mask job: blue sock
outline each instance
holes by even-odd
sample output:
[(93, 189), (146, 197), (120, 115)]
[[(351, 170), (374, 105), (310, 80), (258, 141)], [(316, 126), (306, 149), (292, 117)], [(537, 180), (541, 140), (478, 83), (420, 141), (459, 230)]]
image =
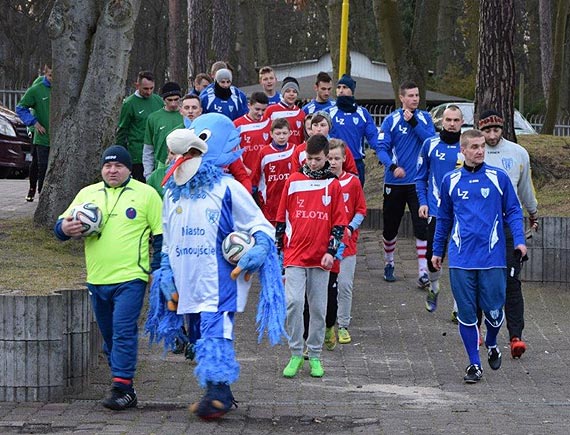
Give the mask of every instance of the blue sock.
[(476, 364), (480, 366), (481, 362), (479, 354), (478, 335), (478, 329), (476, 325), (469, 325), (469, 326), (459, 323), (459, 332), (463, 342), (464, 346), (469, 358), (470, 364)]
[(497, 326), (492, 326), (490, 322), (486, 319), (485, 318), (485, 322), (487, 330), (487, 331), (485, 339), (485, 344), (487, 348), (496, 347), (497, 345), (497, 337), (500, 330), (501, 325)]

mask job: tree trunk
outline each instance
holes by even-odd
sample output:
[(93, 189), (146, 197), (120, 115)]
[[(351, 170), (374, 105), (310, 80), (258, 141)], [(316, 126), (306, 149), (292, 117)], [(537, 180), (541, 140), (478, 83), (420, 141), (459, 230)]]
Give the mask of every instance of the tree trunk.
[(51, 142), (50, 160), (45, 183), (33, 221), (38, 225), (51, 227), (78, 191), (95, 180), (100, 172), (100, 158), (102, 150), (112, 143), (126, 83), (130, 51), (133, 43), (135, 23), (140, 5), (140, 0), (108, 0), (104, 2), (93, 0), (78, 2), (57, 0), (50, 17), (49, 29), (53, 48), (54, 85), (51, 100), (50, 132)]
[(552, 76), (553, 62), (552, 57), (553, 53), (552, 46), (552, 24), (553, 18), (551, 0), (539, 0), (539, 13), (540, 35), (540, 49), (542, 69), (542, 82), (544, 98), (546, 102), (548, 102), (550, 81)]
[(212, 0), (212, 39), (211, 52), (213, 57), (210, 60), (214, 62), (220, 60), (229, 61), (230, 55), (230, 43), (233, 39), (230, 24), (230, 8), (228, 0)]
[(459, 0), (450, 0), (448, 1), (439, 2), (439, 9), (437, 29), (437, 47), (435, 71), (436, 75), (440, 78), (446, 71), (448, 66), (457, 56), (456, 52), (458, 48), (456, 33), (458, 28), (457, 23), (463, 11), (463, 1)]
[(558, 113), (558, 109), (560, 97), (561, 85), (560, 80), (562, 76), (562, 70), (564, 55), (564, 43), (566, 31), (566, 26), (570, 0), (558, 0), (557, 4), (553, 58), (553, 66), (549, 90), (550, 88), (546, 114), (543, 126), (541, 132), (543, 134), (553, 134), (554, 129)]
[(429, 72), (434, 70), (436, 66), (435, 57), (435, 49), (437, 32), (436, 31), (438, 20), (439, 4), (439, 0), (416, 0), (414, 19), (412, 34), (410, 39), (409, 48), (415, 68), (410, 68), (411, 72), (415, 71), (415, 75), (408, 77), (417, 83), (419, 87), (420, 99), (420, 107), (425, 109), (426, 103), (427, 79)]
[(374, 0), (374, 11), (383, 44), (385, 61), (388, 67), (393, 87), (396, 107), (401, 105), (399, 98), (399, 85), (406, 80), (411, 80), (417, 83), (419, 87), (421, 102), (421, 107), (425, 107), (426, 79), (428, 71), (427, 62), (422, 59), (430, 58), (433, 51), (433, 39), (436, 32), (438, 7), (435, 1), (420, 0), (416, 2), (412, 36), (409, 42), (405, 39), (402, 27), (402, 21), (398, 2), (394, 0)]
[(175, 81), (183, 86), (186, 84), (186, 79), (184, 76), (182, 64), (183, 52), (180, 42), (180, 30), (182, 27), (181, 0), (168, 0), (168, 51), (167, 55), (168, 65), (168, 76), (171, 81)]
[(188, 77), (194, 77), (199, 73), (207, 73), (209, 68), (208, 61), (208, 47), (207, 42), (209, 34), (209, 24), (210, 10), (206, 1), (200, 0), (188, 0)]
[(255, 58), (254, 51), (256, 42), (250, 30), (255, 28), (255, 13), (256, 5), (249, 0), (241, 0), (235, 3), (235, 13), (232, 14), (235, 17), (236, 43), (235, 53), (237, 57), (237, 79), (235, 75), (233, 79), (235, 85), (247, 85), (257, 82), (257, 74), (255, 68)]
[[(256, 51), (257, 67), (260, 68), (269, 64), (266, 34), (266, 28), (267, 6), (265, 3), (258, 0), (252, 0), (254, 3), (253, 8), (255, 15), (255, 26), (256, 33), (255, 37), (256, 43)], [(255, 7), (255, 3), (259, 5), (258, 7)]]
[(493, 109), (502, 114), (504, 121), (503, 136), (512, 141), (516, 141), (513, 118), (514, 116), (515, 73), (513, 49), (514, 31), (514, 0), (481, 0), (480, 4), (478, 69), (476, 87), (474, 125), (476, 125), (482, 111)]

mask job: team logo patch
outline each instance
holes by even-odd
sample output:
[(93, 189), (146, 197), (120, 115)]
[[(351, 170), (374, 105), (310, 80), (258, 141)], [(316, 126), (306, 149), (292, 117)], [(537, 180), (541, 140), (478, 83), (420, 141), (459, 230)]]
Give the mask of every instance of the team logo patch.
[(297, 129), (300, 129), (302, 125), (302, 122), (300, 121), (296, 121), (296, 125)]
[(489, 310), (489, 315), (490, 315), (492, 319), (498, 319), (500, 314), (500, 311), (498, 310), (491, 310), (490, 312)]
[(487, 198), (490, 192), (490, 189), (488, 188), (481, 188), (481, 193), (484, 198)]
[(353, 123), (356, 125), (360, 124), (359, 123), (359, 119), (360, 118), (356, 117), (351, 118), (353, 119)]
[(210, 209), (206, 209), (206, 215), (207, 219), (210, 224), (216, 224), (218, 221), (220, 217), (220, 213), (221, 214), (219, 210)]
[(385, 188), (385, 192), (388, 196), (391, 192), (391, 188), (387, 187)]
[(137, 213), (135, 209), (131, 207), (130, 207), (126, 209), (126, 217), (130, 219), (134, 219), (136, 217)]
[(264, 141), (267, 141), (269, 137), (269, 134), (267, 133), (263, 133), (263, 137)]
[(331, 202), (331, 196), (329, 195), (322, 195), (322, 201), (323, 205), (328, 206)]
[(347, 202), (349, 199), (350, 194), (348, 193), (343, 193), (343, 198), (344, 202)]
[(177, 214), (181, 214), (183, 211), (183, 210), (181, 206), (177, 206), (175, 210), (176, 215)]
[(511, 158), (502, 158), (502, 164), (505, 170), (507, 171), (511, 170), (514, 164), (514, 160)]

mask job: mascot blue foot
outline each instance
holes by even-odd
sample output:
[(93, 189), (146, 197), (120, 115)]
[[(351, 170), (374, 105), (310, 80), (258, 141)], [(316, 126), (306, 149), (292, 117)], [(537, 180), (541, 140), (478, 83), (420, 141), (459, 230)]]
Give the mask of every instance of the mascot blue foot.
[(189, 409), (193, 413), (205, 420), (212, 420), (220, 418), (228, 412), (234, 405), (237, 409), (237, 403), (234, 398), (229, 385), (224, 383), (214, 383), (208, 382), (205, 394), (200, 401), (191, 405)]

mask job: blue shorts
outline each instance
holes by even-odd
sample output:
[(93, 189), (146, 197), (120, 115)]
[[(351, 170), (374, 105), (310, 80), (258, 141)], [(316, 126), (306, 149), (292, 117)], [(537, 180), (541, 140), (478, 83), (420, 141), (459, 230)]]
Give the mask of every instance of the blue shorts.
[(499, 268), (470, 270), (454, 268), (449, 268), (450, 280), (452, 292), (457, 304), (458, 310), (458, 320), (465, 325), (473, 325), (477, 324), (477, 309), (479, 308), (484, 312), (489, 312), (495, 310), (502, 310), (505, 303), (506, 293), (506, 268)]

